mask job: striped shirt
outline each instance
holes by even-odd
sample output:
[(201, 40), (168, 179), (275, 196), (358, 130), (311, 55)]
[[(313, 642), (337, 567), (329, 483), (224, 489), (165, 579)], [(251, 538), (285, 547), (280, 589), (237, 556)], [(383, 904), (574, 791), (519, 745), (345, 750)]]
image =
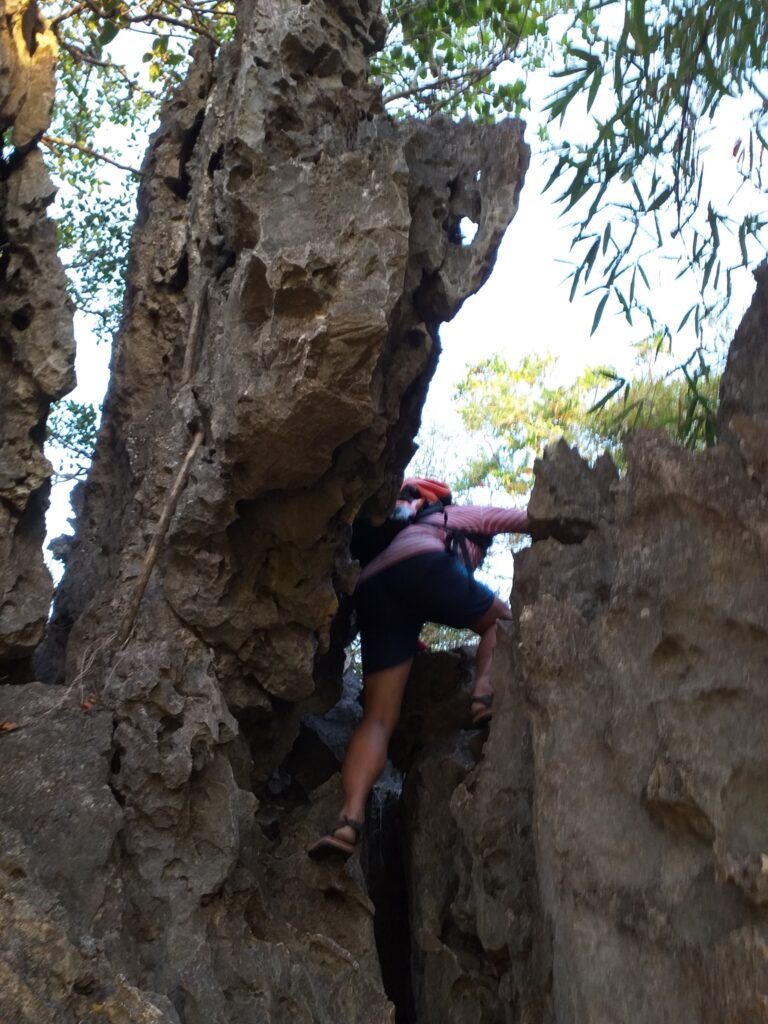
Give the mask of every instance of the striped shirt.
[[(460, 528), (468, 531), (481, 533), (490, 537), (504, 533), (528, 533), (528, 516), (525, 510), (483, 506), (450, 506), (442, 511), (435, 512), (401, 530), (387, 548), (373, 559), (361, 572), (359, 584), (395, 564), (409, 558), (426, 553), (445, 550), (446, 534), (446, 514), (448, 528)], [(477, 568), (484, 554), (478, 546), (467, 540), (467, 548), (472, 568)]]

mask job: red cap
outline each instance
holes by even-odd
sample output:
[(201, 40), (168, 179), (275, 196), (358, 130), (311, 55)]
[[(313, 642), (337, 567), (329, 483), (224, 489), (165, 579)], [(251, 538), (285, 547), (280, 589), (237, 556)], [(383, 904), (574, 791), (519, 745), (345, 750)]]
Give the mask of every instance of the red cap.
[(407, 478), (403, 481), (402, 487), (410, 486), (418, 490), (419, 494), (430, 504), (439, 501), (445, 504), (449, 504), (452, 499), (451, 490), (449, 486), (443, 482), (430, 478), (413, 477)]

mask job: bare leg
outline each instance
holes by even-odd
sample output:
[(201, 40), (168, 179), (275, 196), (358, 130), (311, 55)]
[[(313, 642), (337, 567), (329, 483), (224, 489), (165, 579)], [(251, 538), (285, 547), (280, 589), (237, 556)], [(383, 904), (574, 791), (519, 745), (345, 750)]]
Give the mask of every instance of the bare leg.
[[(399, 664), (364, 677), (364, 714), (363, 721), (353, 734), (348, 747), (341, 774), (345, 800), (341, 815), (357, 821), (363, 821), (367, 798), (371, 788), (383, 770), (386, 764), (389, 741), (398, 721), (403, 693), (408, 679), (413, 658)], [(351, 828), (345, 827), (334, 833), (339, 838), (353, 843), (356, 835)]]
[[(491, 673), (493, 654), (496, 642), (497, 624), (498, 620), (510, 620), (512, 616), (509, 607), (497, 597), (483, 617), (471, 628), (481, 636), (476, 653), (475, 681), (472, 698), (492, 696)], [(477, 704), (478, 710), (481, 705)]]

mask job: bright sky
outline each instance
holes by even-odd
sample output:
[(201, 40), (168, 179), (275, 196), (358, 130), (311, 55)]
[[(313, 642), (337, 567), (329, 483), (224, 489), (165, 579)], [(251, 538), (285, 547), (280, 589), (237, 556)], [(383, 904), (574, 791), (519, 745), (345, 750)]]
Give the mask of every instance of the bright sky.
[[(565, 381), (573, 380), (586, 365), (611, 364), (621, 372), (630, 371), (633, 357), (631, 346), (647, 334), (639, 323), (634, 329), (608, 305), (595, 337), (589, 337), (597, 298), (578, 295), (573, 303), (568, 302), (570, 282), (566, 283), (567, 265), (572, 234), (565, 219), (560, 218), (553, 200), (556, 189), (543, 197), (542, 189), (549, 172), (545, 172), (536, 129), (547, 88), (534, 98), (537, 110), (528, 115), (528, 140), (533, 150), (531, 166), (521, 195), (520, 208), (501, 246), (493, 275), (483, 289), (468, 301), (453, 322), (442, 328), (443, 353), (424, 411), (424, 424), (437, 426), (451, 434), (462, 433), (451, 396), (467, 365), (499, 351), (513, 364), (530, 352), (552, 352), (558, 359), (559, 375)], [(107, 384), (109, 356), (107, 345), (95, 346), (83, 317), (75, 319), (78, 342), (77, 370), (78, 386), (70, 398), (99, 405)], [(742, 115), (736, 106), (725, 108), (721, 120), (724, 127), (712, 137), (710, 179), (720, 191), (736, 187), (731, 153)], [(657, 260), (655, 277), (650, 274), (655, 299), (669, 305), (669, 321), (676, 323), (692, 300), (691, 282), (675, 282), (675, 266)], [(48, 518), (50, 537), (69, 530), (69, 484), (55, 486)], [(733, 325), (737, 324), (751, 297), (753, 283), (748, 271), (734, 278)], [(694, 347), (693, 336), (689, 333), (676, 354), (684, 355)], [(505, 576), (509, 571), (508, 564), (499, 570)]]

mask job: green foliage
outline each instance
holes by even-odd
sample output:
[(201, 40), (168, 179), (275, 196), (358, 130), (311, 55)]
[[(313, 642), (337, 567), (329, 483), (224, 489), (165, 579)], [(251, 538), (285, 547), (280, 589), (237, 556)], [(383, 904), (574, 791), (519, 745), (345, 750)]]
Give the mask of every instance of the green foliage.
[[(579, 288), (596, 294), (595, 331), (610, 300), (627, 316), (645, 315), (652, 331), (672, 329), (657, 322), (646, 266), (648, 254), (661, 250), (675, 261), (674, 274), (692, 273), (701, 294), (682, 317), (700, 336), (707, 318), (728, 304), (735, 267), (756, 262), (764, 252), (765, 216), (759, 207), (768, 104), (761, 76), (768, 60), (768, 8), (751, 0), (728, 4), (683, 0), (384, 0), (382, 7), (391, 27), (383, 51), (372, 58), (372, 72), (381, 79), (389, 107), (398, 114), (466, 116), (486, 122), (526, 106), (526, 77), (532, 73), (553, 75), (560, 84), (549, 103), (550, 129), (587, 114), (587, 137), (555, 145), (550, 186), (559, 188), (564, 209), (577, 215), (570, 272), (573, 296)], [(41, 12), (51, 18), (62, 48), (55, 126), (46, 142), (61, 189), (62, 237), (76, 304), (94, 317), (97, 335), (108, 338), (117, 325), (140, 153), (159, 105), (185, 73), (191, 40), (200, 34), (221, 42), (233, 36), (235, 0), (95, 0), (69, 5), (57, 0), (41, 0)], [(743, 217), (729, 212), (730, 195), (709, 196), (704, 189), (706, 127), (726, 97), (752, 97), (753, 113), (750, 135), (735, 142), (733, 156), (745, 182), (756, 187), (755, 208)], [(546, 145), (552, 133), (542, 126), (540, 137)]]
[[(768, 117), (764, 70), (768, 64), (768, 7), (753, 0), (726, 3), (677, 0), (601, 0), (580, 5), (564, 38), (565, 67), (555, 73), (561, 84), (548, 103), (551, 123), (584, 111), (590, 115), (588, 137), (582, 142), (563, 142), (558, 148), (548, 187), (560, 187), (560, 203), (579, 214), (574, 242), (578, 257), (571, 269), (572, 296), (580, 286), (598, 295), (593, 331), (597, 328), (609, 298), (631, 323), (633, 312), (646, 316), (651, 330), (677, 331), (690, 322), (700, 339), (707, 320), (725, 310), (731, 295), (733, 272), (764, 257), (766, 216), (753, 209), (742, 217), (729, 211), (733, 197), (715, 184), (715, 193), (707, 191), (707, 133), (725, 98), (738, 98), (751, 104), (749, 138), (734, 140), (732, 157), (740, 175), (741, 187), (752, 186), (754, 205), (761, 210), (762, 174)], [(645, 265), (648, 254), (660, 252), (674, 260), (676, 276), (691, 274), (699, 294), (678, 325), (657, 324)]]
[(95, 448), (99, 413), (93, 405), (63, 399), (52, 406), (47, 423), (47, 453), (54, 463), (54, 482), (85, 478)]
[(478, 635), (468, 629), (459, 629), (434, 623), (426, 623), (421, 632), (420, 639), (431, 651), (447, 651), (464, 646), (473, 646), (478, 643)]
[(58, 200), (60, 243), (75, 306), (90, 318), (90, 325), (99, 340), (108, 340), (117, 328), (121, 309), (129, 236), (135, 214), (134, 199), (140, 177), (139, 165), (148, 134), (161, 102), (182, 78), (189, 59), (190, 41), (200, 34), (220, 39), (228, 38), (234, 29), (234, 3), (161, 0), (139, 3), (104, 0), (72, 5), (48, 0), (40, 4), (41, 12), (50, 19), (60, 45), (56, 102), (51, 132), (43, 138), (53, 173), (61, 187)]
[[(448, 651), (465, 646), (475, 646), (478, 641), (478, 635), (467, 629), (458, 629), (433, 623), (426, 623), (423, 628), (420, 637), (421, 642), (431, 651)], [(359, 633), (347, 649), (349, 665), (358, 677), (362, 677), (362, 663), (360, 638)]]
[(527, 356), (514, 368), (497, 355), (470, 368), (457, 390), (458, 409), (468, 431), (481, 438), (481, 449), (466, 468), (459, 485), (466, 488), (484, 485), (514, 494), (528, 493), (533, 481), (533, 462), (546, 445), (561, 437), (578, 446), (583, 456), (591, 459), (607, 449), (620, 466), (624, 461), (622, 442), (635, 428), (664, 428), (685, 447), (698, 448), (716, 444), (715, 423), (720, 376), (719, 365), (700, 348), (682, 364), (665, 369), (662, 354), (663, 337), (658, 336), (638, 346), (634, 375), (628, 380), (609, 368), (589, 368), (573, 383), (565, 386), (554, 381), (555, 360), (550, 356)]
[(546, 48), (549, 17), (557, 8), (548, 0), (384, 0), (383, 11), (390, 25), (387, 46), (372, 60), (372, 71), (384, 84), (386, 101), (402, 114), (425, 116), (441, 113), (458, 117), (468, 115), (486, 123), (505, 113), (519, 113), (525, 105), (525, 82), (521, 76), (513, 82), (501, 81), (493, 75), (506, 61), (515, 61), (521, 75), (528, 69), (541, 65)]

